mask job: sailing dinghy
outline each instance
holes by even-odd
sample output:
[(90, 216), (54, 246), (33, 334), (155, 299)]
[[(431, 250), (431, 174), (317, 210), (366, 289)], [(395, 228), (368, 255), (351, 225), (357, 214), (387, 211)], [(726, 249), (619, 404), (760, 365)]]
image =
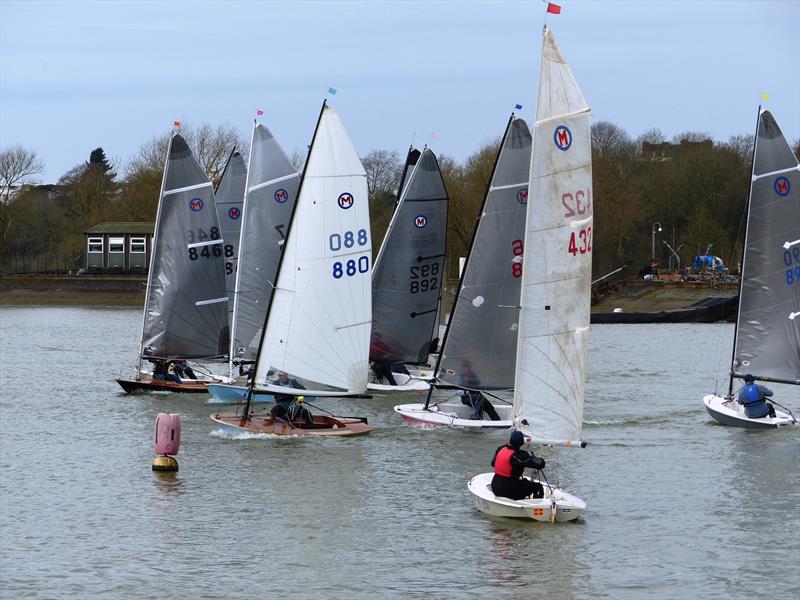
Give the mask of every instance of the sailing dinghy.
[(116, 379), (125, 392), (148, 391), (163, 391), (205, 393), (207, 383), (225, 379), (200, 375), (197, 380), (188, 379), (176, 382), (153, 379), (151, 373), (143, 368), (144, 361), (153, 362), (175, 360), (210, 361), (226, 356), (229, 336), (228, 315), (223, 249), (224, 240), (215, 208), (212, 184), (183, 138), (176, 132), (170, 137), (154, 233), (153, 249), (148, 275), (139, 359), (135, 379)]
[[(241, 412), (212, 414), (211, 419), (226, 429), (281, 435), (318, 436), (355, 436), (373, 431), (365, 418), (315, 415), (312, 424), (291, 422), (268, 413), (254, 413), (252, 399), (255, 392), (311, 397), (362, 397), (366, 391), (371, 320), (371, 249), (368, 195), (365, 171), (337, 113), (323, 102), (301, 182), (295, 207), (289, 222), (285, 247), (278, 266), (277, 284), (271, 296), (256, 356), (256, 370)], [(267, 377), (274, 372), (282, 372), (311, 385), (313, 389), (295, 389), (274, 385)]]
[[(372, 304), (373, 316), (370, 351), (370, 362), (387, 367), (392, 364), (423, 365), (427, 363), (432, 340), (438, 333), (438, 309), (442, 291), (447, 228), (448, 197), (436, 157), (426, 146), (421, 152), (410, 148), (399, 194), (399, 200), (376, 260), (372, 280)], [(367, 388), (373, 391), (423, 391), (429, 388), (427, 383), (403, 373), (391, 373), (397, 385), (384, 384), (382, 379), (373, 378)]]
[(707, 410), (713, 419), (724, 425), (754, 429), (773, 428), (797, 424), (797, 419), (788, 411), (775, 410), (775, 417), (753, 418), (747, 417), (743, 406), (736, 401), (733, 389), (733, 380), (751, 374), (756, 380), (799, 386), (800, 382), (800, 263), (800, 165), (771, 113), (759, 108), (745, 236), (738, 310), (728, 391), (726, 396), (710, 394), (702, 398)]
[[(512, 114), (505, 130), (471, 245), (439, 356), (434, 369), (437, 387), (498, 393), (512, 389), (516, 353), (524, 231), (528, 200), (528, 184), (531, 148), (531, 135), (526, 122)], [(501, 421), (471, 419), (472, 407), (458, 401), (433, 402), (430, 391), (424, 403), (398, 405), (393, 408), (409, 425), (423, 427), (448, 426), (475, 428), (507, 428), (511, 426), (513, 409), (508, 403), (494, 403)]]
[[(299, 186), (300, 176), (269, 129), (258, 122), (254, 122), (249, 155), (246, 182), (241, 186), (246, 192), (241, 209), (241, 235), (238, 254), (239, 258), (234, 278), (229, 361), (229, 374), (233, 378), (235, 365), (248, 365), (254, 363), (265, 317), (272, 293), (289, 221), (293, 212)], [(248, 385), (209, 384), (208, 391), (216, 401), (233, 403), (242, 401), (248, 393)], [(273, 395), (255, 392), (253, 401), (274, 401)]]
[[(527, 214), (514, 394), (514, 428), (524, 433), (527, 443), (584, 447), (581, 437), (590, 313), (593, 209), (591, 202), (591, 143), (590, 110), (550, 30), (545, 27), (540, 71), (536, 119), (530, 167), (530, 209)], [(545, 481), (540, 481), (545, 491), (544, 498), (516, 500), (494, 496), (491, 487), (493, 473), (483, 473), (472, 478), (468, 485), (479, 511), (492, 515), (528, 518), (540, 521), (569, 521), (578, 517), (587, 506), (582, 500)]]

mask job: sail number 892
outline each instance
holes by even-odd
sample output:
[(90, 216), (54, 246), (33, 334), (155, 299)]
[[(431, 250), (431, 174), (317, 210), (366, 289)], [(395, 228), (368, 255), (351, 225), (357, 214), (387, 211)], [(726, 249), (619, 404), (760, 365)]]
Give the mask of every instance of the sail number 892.
[(415, 293), (431, 291), (437, 289), (438, 281), (439, 263), (431, 263), (433, 264), (413, 266), (410, 267), (410, 293), (415, 294)]

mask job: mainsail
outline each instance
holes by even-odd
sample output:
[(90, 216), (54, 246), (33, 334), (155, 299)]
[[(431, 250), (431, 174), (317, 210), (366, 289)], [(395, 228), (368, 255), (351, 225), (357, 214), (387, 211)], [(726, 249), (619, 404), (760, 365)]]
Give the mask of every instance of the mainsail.
[(142, 356), (175, 357), (193, 359), (219, 357), (228, 353), (228, 316), (222, 236), (214, 204), (212, 184), (182, 137), (176, 133), (170, 140), (155, 228), (153, 253), (148, 277), (142, 338)]
[(800, 384), (800, 165), (771, 113), (765, 110), (760, 111), (755, 142), (754, 161), (751, 185), (734, 353), (733, 375), (740, 377), (748, 373), (761, 379)]
[(297, 195), (300, 177), (269, 129), (258, 123), (254, 123), (250, 151), (247, 181), (247, 191), (242, 210), (242, 225), (238, 267), (236, 276), (231, 337), (231, 358), (254, 360), (256, 353), (266, 313), (272, 294), (282, 247)]
[(581, 435), (590, 311), (592, 231), (590, 111), (568, 65), (549, 30), (545, 28), (540, 71), (536, 122), (534, 129), (530, 174), (530, 208), (527, 213), (522, 283), (520, 324), (514, 397), (515, 425), (537, 441), (567, 444), (578, 443)]
[(442, 349), (437, 375), (439, 381), (456, 385), (464, 384), (460, 375), (467, 362), (474, 381), (480, 380), (479, 389), (509, 389), (513, 386), (516, 354), (522, 269), (531, 149), (531, 133), (525, 121), (512, 115), (505, 131), (464, 270)]
[(371, 318), (371, 248), (368, 192), (365, 171), (336, 111), (323, 104), (305, 169), (297, 203), (290, 225), (264, 332), (259, 348), (255, 383), (260, 386), (266, 383), (270, 367), (322, 385), (360, 393), (366, 389)]
[(226, 165), (215, 194), (215, 203), (222, 236), (224, 240), (223, 251), (225, 259), (226, 287), (228, 294), (228, 311), (232, 314), (234, 303), (234, 292), (241, 226), (242, 206), (247, 172), (244, 160), (239, 152), (234, 149)]
[(377, 258), (372, 280), (373, 327), (371, 337), (370, 360), (395, 363), (425, 363), (428, 358), (430, 343), (435, 334), (437, 311), (442, 285), (447, 226), (448, 197), (435, 155), (431, 150), (424, 148), (405, 184), (401, 183), (402, 193)]

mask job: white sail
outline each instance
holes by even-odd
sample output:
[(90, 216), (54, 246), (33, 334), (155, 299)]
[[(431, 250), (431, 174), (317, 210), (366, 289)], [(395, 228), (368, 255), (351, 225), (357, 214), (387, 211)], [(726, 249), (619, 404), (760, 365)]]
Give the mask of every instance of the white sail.
[(523, 265), (521, 309), (514, 397), (515, 426), (536, 441), (548, 443), (578, 444), (581, 436), (590, 312), (592, 237), (591, 144), (590, 111), (568, 66), (550, 31), (546, 29), (544, 35), (530, 174), (529, 207), (527, 214)]
[(367, 384), (369, 342), (371, 326), (371, 271), (372, 253), (366, 173), (336, 112), (328, 106), (323, 106), (290, 228), (257, 364), (256, 383), (264, 385), (269, 368), (273, 368), (313, 382), (353, 392), (364, 392)]

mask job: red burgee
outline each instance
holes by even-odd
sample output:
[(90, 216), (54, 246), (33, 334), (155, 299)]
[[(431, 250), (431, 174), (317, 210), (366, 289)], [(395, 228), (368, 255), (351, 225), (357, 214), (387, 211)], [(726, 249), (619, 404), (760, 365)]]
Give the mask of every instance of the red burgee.
[(549, 13), (556, 14), (560, 14), (561, 12), (561, 6), (556, 4), (548, 3), (547, 12)]
[(257, 110), (256, 112), (257, 116), (263, 116), (264, 114), (263, 110)]
[(174, 125), (175, 127), (179, 127), (181, 124), (181, 122), (179, 121), (174, 121)]

